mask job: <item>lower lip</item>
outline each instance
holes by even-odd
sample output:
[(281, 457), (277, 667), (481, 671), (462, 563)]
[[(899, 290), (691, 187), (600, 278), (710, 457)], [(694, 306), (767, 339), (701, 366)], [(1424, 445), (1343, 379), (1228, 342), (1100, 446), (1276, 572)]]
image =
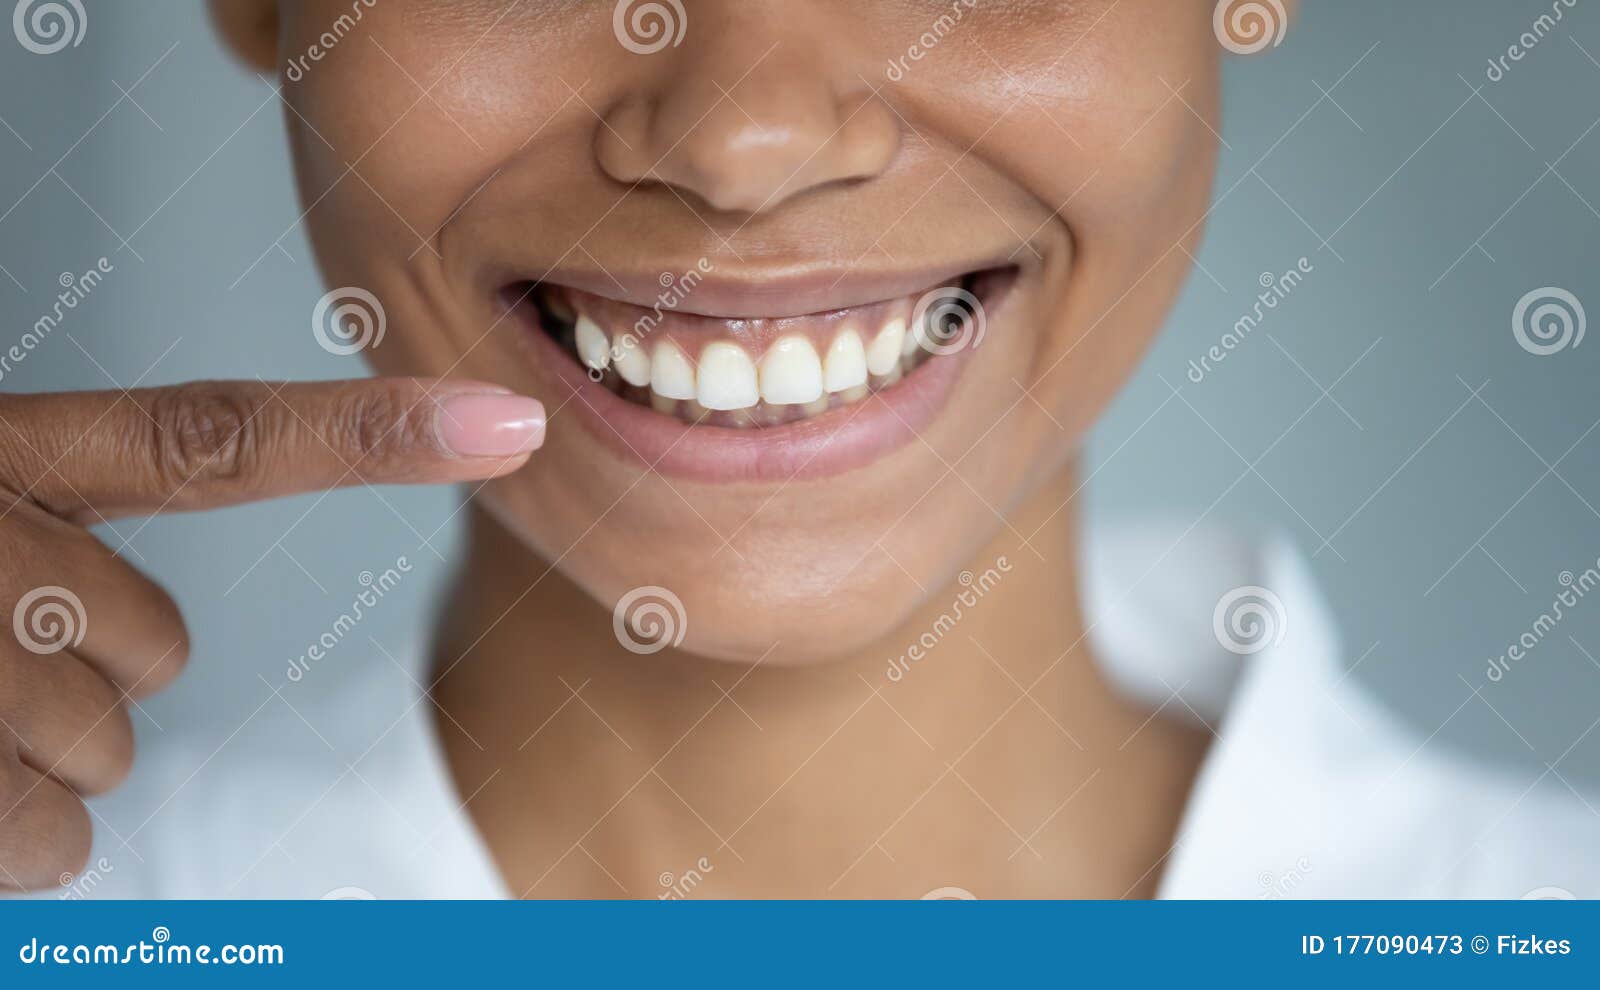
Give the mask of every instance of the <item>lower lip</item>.
[(539, 326), (536, 312), (525, 304), (518, 306), (518, 333), (532, 350), (535, 372), (550, 374), (572, 394), (570, 400), (553, 405), (571, 409), (597, 441), (617, 455), (670, 476), (707, 483), (780, 482), (830, 477), (866, 466), (915, 439), (942, 410), (973, 349), (932, 356), (897, 383), (854, 404), (782, 427), (742, 429), (689, 425), (623, 398), (590, 379), (586, 371)]

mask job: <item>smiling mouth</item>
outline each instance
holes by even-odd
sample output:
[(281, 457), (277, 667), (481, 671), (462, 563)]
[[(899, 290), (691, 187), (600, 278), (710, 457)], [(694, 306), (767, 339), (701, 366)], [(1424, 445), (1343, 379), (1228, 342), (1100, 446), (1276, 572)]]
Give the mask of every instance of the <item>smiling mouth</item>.
[(509, 302), (533, 307), (538, 327), (597, 383), (624, 401), (690, 425), (749, 430), (772, 429), (823, 416), (877, 394), (903, 388), (928, 365), (981, 342), (989, 311), (1017, 278), (1014, 265), (972, 271), (948, 284), (905, 296), (808, 315), (726, 318), (698, 315), (681, 308), (692, 303), (693, 289), (687, 277), (666, 291), (649, 307), (549, 282), (518, 282), (504, 288)]

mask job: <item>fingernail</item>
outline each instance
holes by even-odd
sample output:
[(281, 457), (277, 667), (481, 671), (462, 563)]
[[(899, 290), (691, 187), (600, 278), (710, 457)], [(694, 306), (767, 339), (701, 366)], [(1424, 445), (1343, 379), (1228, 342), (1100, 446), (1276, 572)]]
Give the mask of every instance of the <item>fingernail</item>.
[(509, 457), (535, 450), (543, 444), (546, 422), (544, 406), (535, 399), (511, 394), (463, 394), (444, 399), (436, 413), (439, 433), (446, 446), (457, 455), (471, 457)]

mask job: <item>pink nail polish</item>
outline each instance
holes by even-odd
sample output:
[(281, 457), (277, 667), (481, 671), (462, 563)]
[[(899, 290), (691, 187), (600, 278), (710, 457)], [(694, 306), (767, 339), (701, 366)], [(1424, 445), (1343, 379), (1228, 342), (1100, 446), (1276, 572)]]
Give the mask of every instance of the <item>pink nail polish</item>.
[(446, 446), (457, 455), (468, 457), (509, 457), (534, 450), (543, 444), (546, 423), (544, 406), (536, 400), (518, 394), (457, 394), (443, 400), (436, 412), (439, 434)]

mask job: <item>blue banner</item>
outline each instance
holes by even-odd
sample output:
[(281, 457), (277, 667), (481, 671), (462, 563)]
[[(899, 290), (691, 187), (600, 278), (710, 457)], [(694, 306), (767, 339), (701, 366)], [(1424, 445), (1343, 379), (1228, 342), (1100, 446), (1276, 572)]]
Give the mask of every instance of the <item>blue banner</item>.
[(363, 987), (494, 977), (533, 986), (686, 983), (702, 986), (950, 986), (1069, 985), (1089, 980), (1143, 986), (1161, 981), (1226, 980), (1230, 986), (1420, 986), (1448, 980), (1450, 985), (1531, 986), (1555, 979), (1595, 979), (1600, 951), (1600, 908), (1593, 902), (992, 902), (951, 900), (919, 902), (593, 902), (449, 903), (354, 901), (296, 902), (0, 902), (0, 987), (75, 985), (317, 985), (336, 979), (358, 979)]

